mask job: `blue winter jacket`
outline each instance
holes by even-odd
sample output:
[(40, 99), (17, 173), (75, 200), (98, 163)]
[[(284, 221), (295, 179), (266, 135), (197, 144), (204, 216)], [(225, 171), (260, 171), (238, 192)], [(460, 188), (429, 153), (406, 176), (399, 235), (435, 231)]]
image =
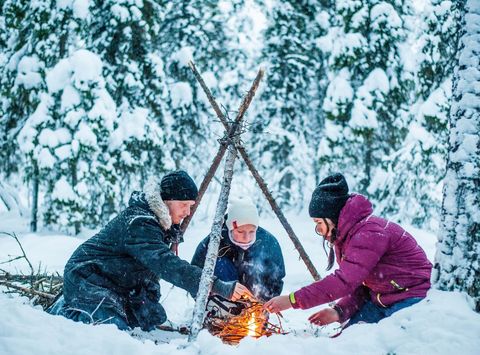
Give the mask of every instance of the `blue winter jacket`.
[[(250, 248), (245, 251), (231, 242), (225, 223), (222, 229), (222, 237), (218, 256), (230, 259), (234, 264), (237, 270), (239, 277), (239, 282), (247, 287), (260, 299), (265, 301), (277, 296), (282, 292), (283, 286), (283, 279), (285, 276), (285, 269), (283, 255), (279, 244), (275, 237), (263, 228), (259, 227), (256, 234), (256, 241)], [(198, 246), (192, 260), (192, 264), (203, 268), (207, 251), (209, 240), (208, 235)]]

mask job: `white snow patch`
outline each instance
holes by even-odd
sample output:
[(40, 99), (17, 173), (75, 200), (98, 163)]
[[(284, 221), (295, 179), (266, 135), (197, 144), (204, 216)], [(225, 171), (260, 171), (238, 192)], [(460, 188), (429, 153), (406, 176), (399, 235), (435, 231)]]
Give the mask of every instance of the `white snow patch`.
[[(318, 354), (319, 350), (326, 354), (434, 354), (445, 355), (455, 353), (470, 355), (477, 354), (480, 347), (480, 315), (473, 311), (467, 297), (461, 293), (430, 290), (427, 299), (413, 306), (400, 311), (376, 324), (359, 324), (346, 329), (338, 338), (329, 338), (327, 329), (310, 325), (307, 318), (322, 307), (305, 311), (291, 310), (283, 312), (283, 326), (290, 334), (258, 339), (246, 338), (236, 347), (226, 345), (205, 331), (201, 332), (197, 341), (190, 345), (183, 336), (155, 331), (147, 334), (136, 329), (134, 338), (127, 332), (120, 331), (113, 325), (88, 325), (77, 323), (59, 316), (52, 316), (32, 306), (23, 298), (0, 293), (0, 308), (2, 312), (0, 319), (1, 352), (12, 355), (27, 354), (118, 354), (165, 354), (176, 353), (186, 355), (203, 353), (222, 354), (233, 352), (238, 355), (265, 354)], [(61, 272), (70, 255), (84, 239), (63, 235), (20, 233), (19, 238), (35, 268), (41, 262), (50, 272), (57, 271)], [(300, 260), (287, 235), (275, 219), (262, 216), (262, 226), (276, 236), (283, 250), (287, 272), (283, 294), (287, 294), (313, 281), (305, 266)], [(166, 309), (170, 320), (178, 324), (189, 324), (194, 302), (185, 292), (162, 281), (162, 303)], [(302, 243), (323, 277), (326, 260), (319, 240), (313, 232), (313, 224), (305, 210), (300, 216), (292, 215), (287, 216), (294, 230), (303, 231)], [(211, 220), (195, 221), (186, 234), (180, 249), (180, 256), (189, 261), (198, 243), (209, 233)], [(426, 251), (431, 261), (435, 248), (435, 235), (407, 227)], [(21, 252), (12, 237), (0, 236), (0, 261), (8, 260), (10, 255), (17, 255)], [(11, 272), (20, 271), (28, 272), (28, 267), (23, 260), (16, 260), (15, 265), (5, 264), (1, 268), (8, 268)], [(5, 228), (3, 214), (0, 218), (0, 227)], [(23, 224), (19, 220), (15, 225)]]
[(189, 61), (193, 60), (193, 58), (194, 48), (190, 46), (184, 46), (174, 53), (172, 55), (170, 60), (175, 61), (179, 63), (180, 67), (184, 67), (188, 66)]
[(188, 82), (178, 82), (172, 84), (170, 90), (170, 95), (172, 102), (172, 106), (175, 108), (183, 106), (187, 106), (192, 103), (193, 97), (192, 90)]
[(45, 168), (52, 169), (55, 163), (55, 157), (51, 154), (49, 149), (47, 148), (42, 148), (37, 155), (36, 158), (39, 168)]
[(38, 59), (38, 57), (34, 56), (24, 56), (18, 64), (17, 71), (16, 85), (23, 85), (27, 89), (31, 89), (39, 86), (42, 82), (42, 78), (39, 72), (43, 67), (42, 63)]
[(50, 70), (46, 73), (46, 79), (47, 85), (49, 92), (55, 93), (61, 90), (70, 82), (70, 78), (72, 73), (72, 69), (68, 59), (62, 59)]
[(80, 122), (80, 123), (77, 130), (74, 135), (74, 139), (84, 146), (88, 146), (95, 147), (97, 143), (97, 138), (95, 134), (90, 126), (84, 122)]
[(117, 128), (113, 132), (110, 138), (109, 146), (111, 150), (119, 149), (125, 142), (132, 138), (135, 138), (139, 140), (142, 140), (146, 138), (146, 128), (148, 125), (148, 109), (136, 108), (133, 112), (125, 111), (122, 114), (119, 119)]
[(353, 97), (353, 90), (350, 84), (349, 79), (350, 81), (348, 69), (345, 68), (331, 81), (327, 88), (326, 97), (324, 101), (323, 108), (325, 111), (330, 112), (335, 116), (338, 116), (340, 112), (339, 111), (340, 108), (345, 108), (346, 105), (352, 101)]
[(57, 200), (66, 202), (73, 201), (77, 198), (76, 197), (75, 193), (65, 177), (61, 177), (55, 184), (55, 186), (52, 195), (52, 199), (56, 199)]

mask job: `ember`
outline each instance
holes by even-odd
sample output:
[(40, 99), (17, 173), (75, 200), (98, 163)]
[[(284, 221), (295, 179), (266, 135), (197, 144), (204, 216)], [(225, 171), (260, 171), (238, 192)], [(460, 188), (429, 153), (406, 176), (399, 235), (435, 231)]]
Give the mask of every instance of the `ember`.
[(268, 312), (263, 310), (263, 304), (259, 303), (249, 303), (242, 311), (239, 315), (228, 318), (214, 318), (214, 317), (206, 319), (206, 327), (210, 332), (213, 335), (220, 337), (224, 343), (233, 345), (238, 344), (244, 337), (249, 336), (256, 338), (259, 338), (263, 336), (269, 336), (273, 334), (286, 334), (283, 330), (280, 320), (278, 317), (279, 324), (278, 326), (269, 322), (268, 319)]

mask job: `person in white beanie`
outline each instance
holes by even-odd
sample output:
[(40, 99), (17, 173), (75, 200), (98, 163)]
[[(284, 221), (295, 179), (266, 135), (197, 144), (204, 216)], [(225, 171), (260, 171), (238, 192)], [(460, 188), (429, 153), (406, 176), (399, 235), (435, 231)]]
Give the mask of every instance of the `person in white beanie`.
[[(283, 279), (285, 275), (284, 261), (281, 249), (275, 237), (267, 231), (259, 226), (259, 215), (256, 207), (250, 200), (244, 199), (231, 200), (229, 206), (222, 229), (222, 237), (214, 275), (223, 281), (237, 281), (245, 285), (260, 301), (266, 301), (280, 294), (283, 288)], [(198, 246), (192, 260), (192, 264), (203, 268), (209, 241), (208, 235)]]

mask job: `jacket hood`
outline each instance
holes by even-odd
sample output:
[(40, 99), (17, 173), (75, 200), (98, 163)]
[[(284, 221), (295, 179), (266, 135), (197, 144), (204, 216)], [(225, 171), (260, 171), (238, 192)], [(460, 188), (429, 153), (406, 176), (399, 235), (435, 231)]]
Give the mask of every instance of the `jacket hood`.
[(373, 208), (371, 203), (365, 196), (358, 194), (352, 194), (341, 211), (339, 217), (337, 229), (337, 242), (343, 241), (352, 228), (361, 221), (369, 216), (373, 213)]
[(147, 182), (144, 188), (143, 192), (138, 191), (134, 191), (131, 196), (129, 202), (129, 206), (137, 206), (150, 209), (155, 215), (160, 226), (165, 230), (169, 230), (172, 225), (172, 220), (169, 211), (168, 207), (162, 199), (160, 193), (160, 186), (156, 179), (152, 179)]

